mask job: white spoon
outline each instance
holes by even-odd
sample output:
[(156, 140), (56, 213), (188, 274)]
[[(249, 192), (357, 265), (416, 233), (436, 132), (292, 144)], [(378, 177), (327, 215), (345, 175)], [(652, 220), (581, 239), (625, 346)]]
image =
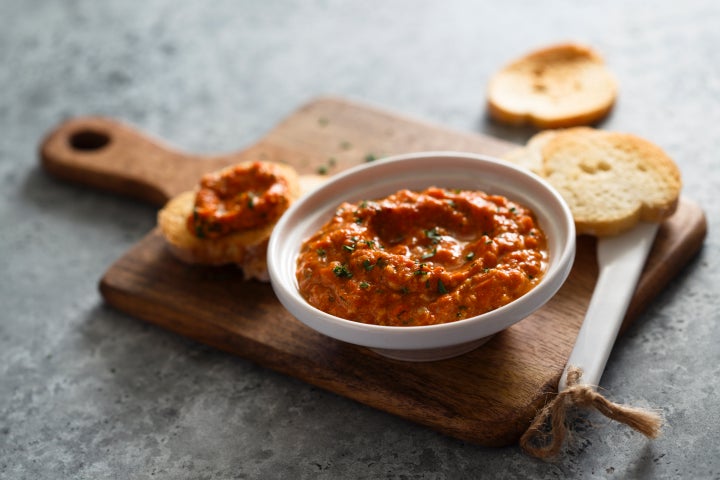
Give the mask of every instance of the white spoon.
[(597, 244), (598, 278), (587, 312), (566, 366), (559, 382), (558, 391), (563, 391), (567, 385), (567, 375), (569, 367), (578, 367), (583, 371), (580, 383), (596, 388), (601, 377), (624, 317), (658, 230), (658, 224), (641, 222), (630, 231), (616, 236), (598, 238)]

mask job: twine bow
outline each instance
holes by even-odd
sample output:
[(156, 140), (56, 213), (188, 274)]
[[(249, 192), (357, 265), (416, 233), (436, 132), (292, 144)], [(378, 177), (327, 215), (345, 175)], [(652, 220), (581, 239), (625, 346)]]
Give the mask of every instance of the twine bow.
[(623, 423), (638, 431), (649, 438), (657, 438), (661, 432), (662, 420), (658, 412), (619, 404), (609, 401), (590, 386), (579, 382), (582, 375), (582, 370), (576, 367), (569, 367), (567, 375), (567, 387), (561, 392), (540, 411), (520, 440), (520, 445), (523, 450), (534, 457), (545, 459), (557, 456), (565, 440), (568, 428), (566, 420), (568, 410), (575, 406), (591, 409), (595, 409), (610, 419)]

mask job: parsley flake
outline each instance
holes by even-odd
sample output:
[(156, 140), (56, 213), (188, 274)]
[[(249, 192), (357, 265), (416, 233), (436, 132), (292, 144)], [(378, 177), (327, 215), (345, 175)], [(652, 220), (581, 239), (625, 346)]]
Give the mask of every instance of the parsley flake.
[(425, 260), (426, 259), (432, 258), (437, 252), (437, 247), (436, 247), (431, 250), (431, 251), (426, 253), (421, 256), (421, 259)]
[(337, 277), (342, 278), (352, 278), (352, 274), (348, 268), (347, 265), (343, 264), (341, 265), (337, 265), (333, 268), (333, 272)]
[(425, 230), (424, 232), (427, 238), (431, 240), (432, 244), (438, 244), (440, 241), (442, 237), (438, 230), (437, 231), (437, 227), (432, 228), (434, 229), (429, 230)]

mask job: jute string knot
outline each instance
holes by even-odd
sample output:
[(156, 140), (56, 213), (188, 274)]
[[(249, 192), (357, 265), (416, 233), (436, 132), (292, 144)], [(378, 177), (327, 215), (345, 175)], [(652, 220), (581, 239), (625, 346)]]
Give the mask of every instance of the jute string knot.
[(554, 457), (559, 454), (565, 440), (568, 429), (567, 415), (569, 410), (576, 406), (596, 410), (610, 419), (623, 423), (640, 432), (649, 438), (657, 438), (660, 434), (662, 423), (662, 418), (657, 412), (639, 408), (613, 403), (594, 390), (592, 386), (580, 383), (582, 370), (575, 367), (569, 367), (567, 375), (567, 387), (557, 395), (540, 410), (528, 429), (520, 439), (520, 447), (529, 454), (535, 457), (545, 459)]

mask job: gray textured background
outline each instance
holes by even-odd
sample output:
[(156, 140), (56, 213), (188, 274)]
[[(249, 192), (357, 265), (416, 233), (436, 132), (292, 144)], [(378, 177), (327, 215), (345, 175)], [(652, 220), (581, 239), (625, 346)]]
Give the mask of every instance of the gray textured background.
[[(720, 478), (720, 362), (718, 220), (720, 176), (720, 3), (710, 0), (641, 2), (417, 1), (360, 2), (338, 1), (210, 2), (144, 1), (0, 1), (0, 477), (9, 479), (182, 478), (400, 478)], [(489, 76), (506, 61), (535, 47), (567, 39), (586, 42), (600, 50), (619, 79), (621, 94), (615, 110), (602, 127), (639, 134), (662, 146), (682, 168), (686, 195), (703, 204), (711, 227), (703, 252), (672, 283), (615, 348), (602, 384), (610, 398), (637, 405), (662, 407), (667, 423), (662, 439), (650, 442), (628, 429), (591, 415), (594, 426), (578, 433), (560, 461), (548, 464), (525, 456), (516, 448), (488, 449), (460, 442), (187, 340), (102, 306), (96, 283), (107, 267), (154, 226), (154, 209), (135, 202), (67, 185), (47, 177), (38, 167), (37, 146), (44, 133), (70, 115), (103, 114), (124, 120), (185, 150), (196, 152), (234, 151), (253, 142), (294, 109), (314, 96), (328, 94), (345, 96), (460, 130), (482, 132), (522, 143), (530, 132), (499, 127), (485, 118), (484, 89)]]

